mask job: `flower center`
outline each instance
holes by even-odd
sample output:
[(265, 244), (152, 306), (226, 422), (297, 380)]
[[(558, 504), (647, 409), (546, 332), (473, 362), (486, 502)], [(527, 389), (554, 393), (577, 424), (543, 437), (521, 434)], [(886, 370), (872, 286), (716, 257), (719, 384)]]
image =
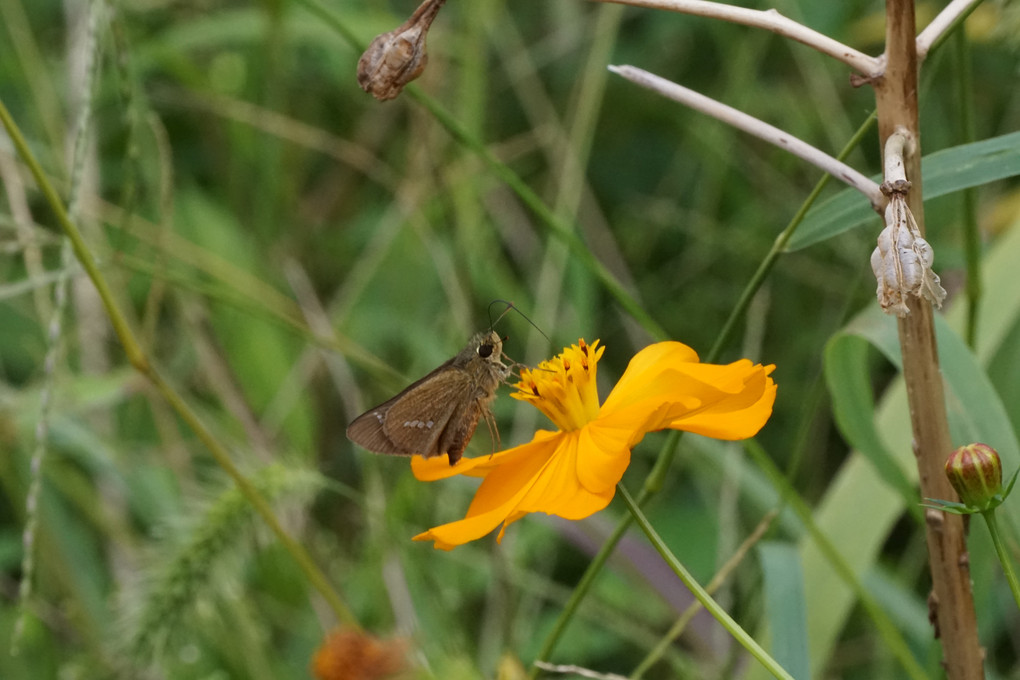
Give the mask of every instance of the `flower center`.
[(527, 368), (521, 369), (521, 380), (515, 386), (517, 390), (511, 396), (517, 399), (530, 402), (556, 424), (561, 431), (571, 431), (579, 429), (597, 417), (600, 408), (596, 382), (596, 365), (605, 347), (598, 347), (598, 339), (589, 346), (581, 338), (577, 345), (566, 348), (557, 356), (541, 363), (534, 369)]

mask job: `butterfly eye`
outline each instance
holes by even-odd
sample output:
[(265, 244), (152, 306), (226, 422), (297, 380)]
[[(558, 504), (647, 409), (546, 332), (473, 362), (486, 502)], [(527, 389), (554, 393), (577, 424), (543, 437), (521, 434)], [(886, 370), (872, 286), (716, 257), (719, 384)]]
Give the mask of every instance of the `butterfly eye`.
[(482, 343), (478, 348), (477, 352), (480, 357), (484, 358), (488, 358), (492, 354), (493, 350), (493, 345), (486, 343)]

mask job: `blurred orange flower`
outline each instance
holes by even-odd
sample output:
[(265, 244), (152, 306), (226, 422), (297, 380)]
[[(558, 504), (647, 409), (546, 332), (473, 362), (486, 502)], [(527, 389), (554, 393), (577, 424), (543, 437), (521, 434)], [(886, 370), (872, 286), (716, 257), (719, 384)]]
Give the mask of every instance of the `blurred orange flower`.
[(523, 369), (513, 397), (533, 404), (553, 421), (559, 431), (539, 430), (531, 442), (488, 456), (463, 459), (451, 467), (444, 457), (412, 458), (412, 470), (419, 480), (432, 481), (460, 474), (484, 478), (464, 519), (439, 526), (417, 536), (413, 540), (432, 540), (436, 548), (448, 550), (481, 537), (503, 524), (497, 540), (501, 540), (508, 525), (530, 512), (542, 512), (570, 519), (583, 519), (607, 506), (630, 461), (630, 450), (649, 432), (668, 428), (688, 431), (724, 440), (744, 439), (757, 433), (770, 417), (777, 389), (770, 375), (774, 368), (741, 360), (727, 365), (701, 364), (694, 350), (678, 342), (657, 342), (636, 354), (603, 405), (599, 405), (596, 383), (596, 365), (605, 348), (582, 340), (534, 369)]
[(314, 655), (310, 669), (317, 680), (381, 680), (405, 670), (405, 644), (400, 641), (379, 639), (361, 631), (337, 629), (329, 634)]

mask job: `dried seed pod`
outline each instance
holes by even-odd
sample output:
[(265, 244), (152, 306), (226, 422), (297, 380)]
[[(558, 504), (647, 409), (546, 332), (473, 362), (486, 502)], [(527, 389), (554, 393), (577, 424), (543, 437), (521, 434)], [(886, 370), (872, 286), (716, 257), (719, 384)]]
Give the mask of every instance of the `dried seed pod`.
[(905, 298), (908, 294), (923, 298), (940, 308), (947, 292), (941, 287), (939, 278), (932, 269), (934, 256), (931, 246), (922, 236), (902, 193), (893, 193), (885, 212), (886, 226), (878, 237), (878, 244), (871, 257), (871, 264), (878, 283), (877, 292), (878, 301), (885, 312), (902, 317), (909, 313)]
[(426, 39), (429, 28), (446, 0), (425, 0), (405, 23), (394, 30), (377, 36), (362, 55), (358, 64), (357, 77), (360, 87), (380, 101), (395, 99), (406, 85), (421, 75), (427, 63)]

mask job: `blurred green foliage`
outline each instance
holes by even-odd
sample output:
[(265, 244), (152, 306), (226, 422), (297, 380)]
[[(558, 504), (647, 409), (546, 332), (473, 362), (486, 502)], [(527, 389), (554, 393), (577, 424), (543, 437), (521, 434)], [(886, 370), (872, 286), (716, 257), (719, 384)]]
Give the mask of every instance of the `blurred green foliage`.
[[(359, 50), (303, 2), (271, 0), (255, 3), (148, 0), (105, 7), (99, 25), (95, 84), (76, 216), (150, 355), (252, 477), (261, 480), (290, 532), (304, 543), (369, 631), (410, 637), (423, 673), (440, 678), (494, 677), (504, 653), (530, 663), (590, 557), (622, 510), (616, 506), (576, 524), (532, 516), (514, 525), (500, 546), (490, 537), (446, 554), (408, 539), (421, 530), (463, 516), (475, 485), (459, 479), (427, 485), (414, 481), (406, 462), (357, 451), (343, 436), (348, 420), (453, 355), (472, 332), (487, 326), (490, 300), (511, 299), (546, 332), (550, 343), (512, 313), (499, 323), (510, 357), (531, 364), (581, 337), (603, 339), (606, 386), (651, 337), (621, 309), (592, 272), (490, 169), (409, 95), (379, 104), (359, 89), (354, 77)], [(60, 230), (2, 137), (4, 194), (0, 198), (0, 558), (3, 568), (0, 639), (9, 640), (17, 618), (25, 504), (42, 394), (53, 394), (39, 511), (35, 583), (18, 656), (0, 655), (0, 678), (194, 677), (301, 678), (332, 619), (286, 553), (271, 539), (194, 437), (129, 366), (79, 268), (62, 264)], [(751, 276), (821, 174), (798, 159), (610, 75), (606, 64), (634, 64), (739, 108), (835, 154), (874, 106), (868, 87), (851, 88), (846, 68), (772, 34), (682, 15), (568, 0), (449, 2), (429, 34), (430, 66), (416, 85), (537, 193), (670, 335), (706, 353)], [(879, 222), (784, 255), (721, 357), (776, 363), (780, 389), (774, 417), (758, 438), (808, 503), (820, 502), (856, 457), (834, 425), (821, 376), (823, 347), (856, 312), (875, 305), (868, 259)], [(63, 196), (72, 193), (70, 145), (83, 95), (80, 38), (92, 3), (4, 0), (0, 5), (0, 95)], [(738, 450), (687, 438), (665, 490), (648, 511), (663, 537), (705, 583), (778, 497)], [(639, 535), (625, 540), (557, 649), (555, 659), (609, 672), (630, 673), (690, 600)], [(1019, 128), (1017, 8), (988, 1), (967, 22), (975, 140), (1001, 136)], [(923, 623), (928, 584), (923, 532), (899, 499), (878, 554), (859, 570), (935, 678), (939, 673), (937, 647)], [(969, 142), (959, 128), (958, 59), (945, 47), (929, 57), (923, 71), (922, 142), (925, 154)], [(828, 678), (897, 677), (898, 669), (861, 612), (849, 610), (831, 646), (810, 650)], [(703, 613), (647, 677), (738, 677), (745, 661)], [(867, 52), (882, 50), (881, 2), (781, 0), (779, 11)], [(981, 628), (990, 674), (1016, 678), (1016, 648), (986, 545), (975, 535), (974, 564)], [(952, 193), (930, 204), (927, 229), (946, 288), (962, 302), (961, 200)], [(731, 576), (718, 597), (750, 631), (766, 626), (769, 579), (752, 553)], [(404, 21), (414, 2), (343, 0), (326, 6), (363, 43)], [(1018, 184), (1007, 179), (978, 190), (978, 216), (990, 251), (1018, 220)], [(1007, 415), (1017, 421), (1015, 327), (987, 348)], [(523, 441), (540, 421), (504, 394), (495, 407), (504, 445)], [(71, 288), (52, 376), (45, 368), (55, 275), (64, 270)], [(648, 437), (623, 483), (640, 484), (662, 440)], [(878, 171), (875, 133), (847, 161), (868, 175)], [(799, 522), (783, 513), (769, 534), (777, 542), (800, 539)], [(880, 395), (894, 371), (871, 355), (868, 379)], [(483, 456), (492, 446), (482, 427), (469, 452)]]

